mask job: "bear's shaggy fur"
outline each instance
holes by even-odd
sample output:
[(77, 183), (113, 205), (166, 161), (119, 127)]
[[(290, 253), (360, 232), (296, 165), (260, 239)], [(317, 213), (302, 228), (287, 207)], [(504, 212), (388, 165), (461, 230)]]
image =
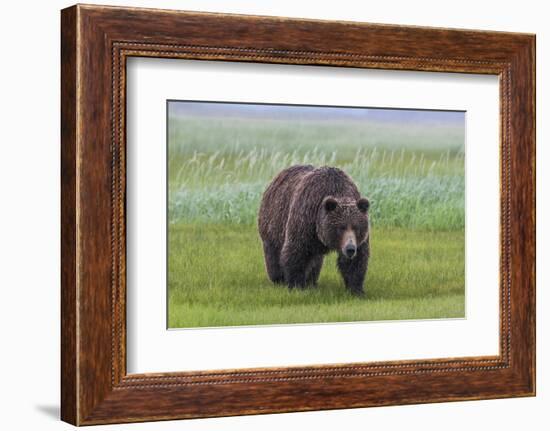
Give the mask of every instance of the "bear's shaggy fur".
[(297, 165), (284, 170), (275, 177), (263, 195), (258, 218), (259, 231), (263, 244), (266, 268), (269, 278), (276, 283), (286, 283), (290, 288), (316, 284), (323, 264), (323, 256), (334, 249), (338, 252), (338, 267), (346, 286), (353, 293), (361, 296), (364, 292), (363, 287), (369, 259), (369, 237), (368, 200), (361, 197), (359, 191), (351, 178), (342, 170), (332, 167), (315, 168), (310, 165)]

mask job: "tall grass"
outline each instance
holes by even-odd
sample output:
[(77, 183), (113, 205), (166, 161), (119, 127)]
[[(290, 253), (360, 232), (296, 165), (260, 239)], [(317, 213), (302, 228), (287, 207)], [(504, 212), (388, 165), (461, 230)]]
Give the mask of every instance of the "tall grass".
[[(424, 141), (418, 142), (418, 132), (399, 148), (396, 142), (387, 142), (389, 131), (385, 131), (381, 137), (372, 132), (365, 138), (365, 132), (352, 123), (338, 135), (324, 123), (314, 124), (307, 128), (303, 124), (295, 125), (277, 122), (270, 126), (262, 121), (260, 126), (254, 122), (246, 128), (247, 123), (233, 124), (233, 129), (224, 122), (220, 132), (218, 120), (180, 120), (171, 125), (169, 137), (169, 219), (171, 223), (188, 222), (254, 224), (262, 194), (270, 180), (281, 170), (296, 164), (328, 165), (339, 167), (351, 175), (363, 195), (371, 200), (371, 220), (374, 226), (419, 228), (430, 230), (455, 230), (464, 228), (464, 154), (454, 136), (442, 141), (438, 148), (436, 140), (443, 139), (438, 130), (424, 133)], [(404, 140), (404, 127), (393, 127), (393, 134)], [(319, 128), (332, 131), (325, 140), (321, 139)], [(288, 141), (296, 141), (296, 134), (303, 139), (291, 146)], [(210, 125), (211, 134), (207, 134), (205, 123)], [(274, 139), (285, 138), (276, 145)], [(337, 131), (344, 126), (336, 125)], [(362, 137), (366, 143), (359, 142)]]
[(169, 141), (174, 145), (171, 150), (188, 154), (195, 151), (208, 153), (223, 152), (237, 146), (246, 153), (253, 148), (260, 147), (270, 151), (280, 151), (287, 153), (295, 150), (304, 151), (313, 146), (317, 146), (324, 151), (339, 149), (342, 156), (347, 157), (354, 154), (357, 148), (382, 148), (397, 150), (404, 148), (413, 148), (436, 152), (449, 150), (453, 153), (462, 152), (464, 147), (464, 128), (460, 126), (453, 126), (437, 124), (377, 122), (363, 121), (325, 120), (321, 121), (296, 119), (291, 121), (244, 118), (227, 118), (211, 116), (199, 117), (187, 116), (183, 117), (174, 116), (169, 119)]

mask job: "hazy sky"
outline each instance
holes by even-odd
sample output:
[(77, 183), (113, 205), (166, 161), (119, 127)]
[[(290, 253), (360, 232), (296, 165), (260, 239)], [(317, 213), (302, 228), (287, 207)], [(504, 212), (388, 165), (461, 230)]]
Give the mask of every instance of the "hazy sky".
[(355, 120), (383, 122), (410, 123), (431, 123), (455, 125), (463, 124), (465, 119), (465, 111), (447, 111), (400, 109), (361, 108), (355, 107), (335, 107), (286, 105), (235, 103), (226, 103), (183, 101), (168, 101), (169, 116), (198, 116), (231, 117), (270, 120)]

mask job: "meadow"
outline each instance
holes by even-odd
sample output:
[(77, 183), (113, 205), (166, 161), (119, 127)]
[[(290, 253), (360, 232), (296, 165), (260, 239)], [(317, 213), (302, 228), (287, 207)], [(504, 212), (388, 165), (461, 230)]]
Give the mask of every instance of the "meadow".
[[(333, 121), (299, 120), (294, 121), (251, 119), (209, 116), (171, 116), (168, 130), (168, 326), (172, 328), (275, 324), (464, 317), (464, 193), (464, 129), (441, 124), (393, 123), (337, 120)], [(281, 170), (292, 164), (335, 165), (348, 173), (371, 203), (371, 258), (365, 287), (366, 297), (361, 299), (350, 296), (337, 273), (334, 254), (326, 257), (318, 288), (291, 290), (271, 283), (265, 273), (261, 243), (256, 226), (257, 212), (262, 194), (270, 180)]]

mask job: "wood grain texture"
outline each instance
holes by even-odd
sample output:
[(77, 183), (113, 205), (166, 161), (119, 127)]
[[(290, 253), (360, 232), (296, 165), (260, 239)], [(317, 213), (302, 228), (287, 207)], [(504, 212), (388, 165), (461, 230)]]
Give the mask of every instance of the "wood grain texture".
[[(534, 35), (230, 15), (78, 5), (62, 12), (62, 419), (77, 425), (181, 418), (328, 409), (533, 395), (535, 390), (535, 202), (534, 84), (535, 42)], [(125, 322), (126, 274), (125, 249), (126, 59), (132, 56), (333, 66), (494, 74), (500, 76), (501, 132), (501, 217), (500, 354), (496, 357), (445, 358), (428, 360), (279, 368), (126, 375)]]

